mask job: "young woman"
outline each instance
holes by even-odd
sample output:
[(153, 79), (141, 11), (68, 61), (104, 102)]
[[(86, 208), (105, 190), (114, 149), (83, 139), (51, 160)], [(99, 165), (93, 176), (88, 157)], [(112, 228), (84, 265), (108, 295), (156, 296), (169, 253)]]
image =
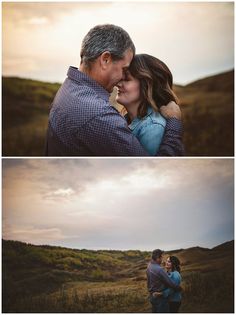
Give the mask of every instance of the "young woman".
[[(167, 258), (166, 265), (166, 269), (169, 276), (176, 284), (180, 285), (180, 284), (182, 280), (180, 273), (180, 263), (179, 259), (175, 256), (170, 256)], [(171, 289), (167, 289), (163, 291), (163, 296), (168, 296), (169, 306), (169, 312), (172, 313), (177, 313), (180, 307), (181, 303), (182, 296), (180, 291), (175, 291)]]
[(127, 112), (126, 119), (132, 132), (138, 139), (150, 155), (155, 155), (161, 143), (165, 128), (166, 122), (165, 118), (159, 114), (159, 107), (173, 101), (177, 103), (178, 101), (172, 89), (173, 81), (172, 75), (168, 67), (160, 60), (152, 56), (145, 54), (139, 54), (135, 55), (126, 74), (126, 78), (117, 84), (118, 90), (116, 101), (124, 106)]

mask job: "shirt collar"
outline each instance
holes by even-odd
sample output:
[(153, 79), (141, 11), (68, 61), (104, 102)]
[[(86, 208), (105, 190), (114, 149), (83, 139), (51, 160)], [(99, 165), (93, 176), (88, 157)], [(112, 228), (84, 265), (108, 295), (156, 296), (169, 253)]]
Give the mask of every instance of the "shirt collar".
[(74, 80), (80, 83), (82, 82), (83, 83), (95, 90), (96, 93), (103, 99), (108, 102), (109, 100), (110, 94), (99, 84), (93, 79), (86, 74), (82, 72), (77, 68), (72, 66), (70, 66), (68, 70), (67, 75), (70, 79)]
[(154, 260), (152, 258), (151, 263), (151, 264), (155, 264), (159, 266), (161, 265), (159, 264)]

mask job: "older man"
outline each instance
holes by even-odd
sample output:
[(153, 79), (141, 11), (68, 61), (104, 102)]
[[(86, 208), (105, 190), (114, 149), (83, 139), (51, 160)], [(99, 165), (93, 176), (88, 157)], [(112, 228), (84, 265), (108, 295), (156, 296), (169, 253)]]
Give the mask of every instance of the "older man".
[[(125, 120), (116, 109), (111, 106), (109, 102), (109, 97), (114, 87), (124, 76), (135, 53), (135, 47), (130, 37), (126, 31), (115, 25), (106, 24), (96, 26), (89, 31), (82, 43), (80, 68), (70, 67), (68, 71), (66, 79), (59, 90), (56, 95), (50, 112), (46, 148), (46, 155), (51, 156), (144, 156), (148, 155), (136, 138), (129, 129)], [(180, 119), (181, 115), (179, 107), (174, 102), (162, 107), (162, 113), (167, 119), (166, 131), (159, 151), (156, 155), (183, 155), (181, 137), (182, 127)]]

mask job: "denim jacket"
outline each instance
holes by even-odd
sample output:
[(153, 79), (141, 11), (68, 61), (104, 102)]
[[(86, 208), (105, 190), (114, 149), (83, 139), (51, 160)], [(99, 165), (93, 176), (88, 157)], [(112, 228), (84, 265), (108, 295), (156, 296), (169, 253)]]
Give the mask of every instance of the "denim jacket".
[[(163, 296), (169, 298), (169, 301), (174, 302), (180, 302), (182, 298), (181, 292), (179, 291), (175, 291), (172, 289), (168, 288), (164, 290), (163, 291)], [(175, 271), (168, 273), (169, 276), (172, 281), (178, 285), (180, 285), (180, 284), (182, 280), (180, 273), (178, 271)]]
[(166, 119), (157, 112), (156, 112), (150, 107), (149, 106), (147, 113), (147, 115), (141, 119), (137, 118), (136, 118), (129, 124), (129, 128), (131, 131), (137, 138), (144, 148), (150, 155), (154, 156), (157, 152), (162, 141), (166, 124)]

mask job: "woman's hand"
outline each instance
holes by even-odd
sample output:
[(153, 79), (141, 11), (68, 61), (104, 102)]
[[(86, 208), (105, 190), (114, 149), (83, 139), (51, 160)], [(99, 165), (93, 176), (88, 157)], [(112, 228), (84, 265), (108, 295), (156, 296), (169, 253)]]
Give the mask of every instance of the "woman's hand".
[(161, 106), (160, 108), (160, 112), (164, 118), (168, 119), (172, 118), (181, 119), (181, 111), (179, 105), (177, 105), (173, 100), (166, 105)]
[(163, 296), (163, 293), (161, 292), (154, 292), (153, 295), (155, 297), (159, 297)]

